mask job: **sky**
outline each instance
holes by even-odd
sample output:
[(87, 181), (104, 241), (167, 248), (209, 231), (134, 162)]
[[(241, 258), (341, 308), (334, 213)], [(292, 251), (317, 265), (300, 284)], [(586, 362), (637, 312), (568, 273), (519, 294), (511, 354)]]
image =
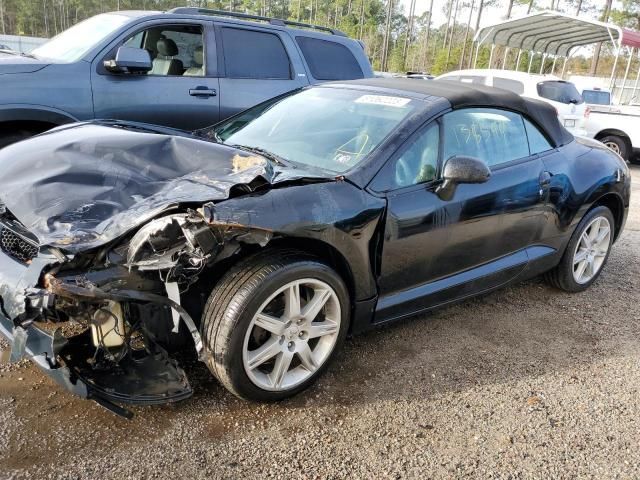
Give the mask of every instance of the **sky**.
[[(500, 0), (498, 7), (487, 8), (484, 10), (481, 25), (483, 27), (490, 24), (496, 23), (502, 20), (506, 12), (507, 0)], [(435, 26), (445, 24), (447, 19), (444, 11), (448, 0), (434, 0), (434, 10), (432, 18)], [(416, 0), (416, 14), (419, 15), (428, 10), (430, 4), (430, 0)], [(512, 18), (526, 15), (527, 5), (514, 5), (512, 14)], [(410, 0), (401, 0), (405, 11), (408, 15)], [(551, 0), (536, 0), (536, 4), (551, 6)], [(477, 11), (477, 6), (480, 0), (475, 0), (476, 6), (472, 20), (472, 25), (475, 25), (475, 18)], [(617, 0), (614, 3), (614, 8), (619, 8), (621, 1)], [(468, 16), (468, 9), (463, 16), (465, 23)], [(603, 0), (597, 0), (591, 3), (599, 3)], [(561, 4), (566, 3), (566, 0), (560, 0)]]

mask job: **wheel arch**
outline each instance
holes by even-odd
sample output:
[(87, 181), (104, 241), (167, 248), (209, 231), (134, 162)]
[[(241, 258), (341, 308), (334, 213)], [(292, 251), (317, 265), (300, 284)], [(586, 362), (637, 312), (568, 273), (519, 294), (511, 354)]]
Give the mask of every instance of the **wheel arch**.
[(585, 214), (585, 215), (590, 211), (600, 206), (605, 206), (611, 211), (614, 217), (615, 224), (614, 241), (617, 239), (622, 229), (624, 221), (624, 213), (625, 209), (623, 200), (618, 194), (610, 192), (604, 194), (594, 201), (589, 209)]
[(616, 136), (622, 138), (626, 143), (629, 151), (633, 148), (632, 143), (629, 135), (623, 131), (618, 129), (612, 128), (607, 128), (597, 133), (594, 137), (597, 141), (607, 136)]
[(0, 130), (7, 131), (13, 129), (23, 129), (33, 131), (37, 133), (44, 131), (57, 126), (78, 121), (76, 118), (64, 111), (47, 107), (33, 105), (35, 106), (11, 106), (0, 109)]
[(199, 309), (204, 306), (204, 302), (226, 272), (244, 259), (263, 250), (294, 250), (314, 256), (336, 271), (336, 272), (345, 283), (353, 309), (357, 299), (357, 290), (355, 276), (345, 256), (335, 247), (318, 239), (295, 237), (280, 237), (272, 239), (264, 248), (257, 245), (243, 245), (232, 255), (208, 267), (199, 278), (189, 289), (185, 295), (191, 300), (184, 303), (193, 306), (186, 309), (196, 318), (200, 318)]

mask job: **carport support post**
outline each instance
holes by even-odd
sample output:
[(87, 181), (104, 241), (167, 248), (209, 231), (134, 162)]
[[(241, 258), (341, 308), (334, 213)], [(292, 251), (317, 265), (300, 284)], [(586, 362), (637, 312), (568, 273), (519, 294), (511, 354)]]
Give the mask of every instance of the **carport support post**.
[(505, 70), (506, 66), (507, 59), (509, 51), (509, 47), (505, 47), (505, 49), (502, 66), (502, 70)]
[(543, 53), (542, 56), (541, 64), (539, 73), (542, 74), (544, 69), (545, 62), (547, 54), (545, 53)]
[(557, 60), (557, 56), (558, 55), (554, 56), (552, 67), (551, 74), (553, 75), (555, 72), (556, 64)]
[(629, 57), (625, 71), (624, 77), (622, 85), (621, 97), (621, 104), (623, 103), (622, 100), (623, 99), (629, 72), (634, 51), (634, 48), (632, 47), (629, 53)]
[(564, 60), (563, 65), (562, 71), (561, 78), (564, 78), (567, 64), (568, 60), (568, 56), (565, 56)]
[(520, 50), (519, 48), (516, 60), (515, 69), (517, 71), (519, 71), (519, 66), (521, 58), (522, 52), (521, 48)]
[[(639, 82), (640, 82), (640, 65), (637, 72), (636, 78), (631, 96), (628, 104), (630, 104), (634, 101)], [(639, 61), (640, 59), (640, 49), (639, 51)]]
[(529, 63), (527, 73), (531, 73), (531, 71), (533, 60), (535, 53), (536, 52), (530, 51)]
[(495, 44), (492, 44), (491, 47), (490, 55), (489, 60), (488, 68), (491, 69), (492, 67), (493, 55), (494, 57)]
[(616, 53), (614, 62), (611, 73), (610, 80), (609, 88), (613, 94), (615, 75), (615, 74), (617, 67), (619, 57), (620, 49), (618, 46), (616, 49)]
[(475, 52), (473, 64), (473, 69), (477, 69), (476, 68), (478, 58), (480, 45), (481, 45), (480, 42), (477, 42)]

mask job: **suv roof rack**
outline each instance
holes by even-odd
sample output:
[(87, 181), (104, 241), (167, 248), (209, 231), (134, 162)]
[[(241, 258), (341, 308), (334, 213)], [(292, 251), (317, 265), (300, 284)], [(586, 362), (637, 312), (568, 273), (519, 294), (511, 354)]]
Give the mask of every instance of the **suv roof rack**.
[(330, 33), (334, 35), (348, 37), (345, 33), (339, 30), (317, 25), (310, 24), (294, 21), (285, 20), (277, 18), (262, 16), (251, 14), (211, 9), (192, 7), (179, 7), (167, 11), (167, 13), (174, 14), (197, 15), (211, 15), (236, 18), (245, 20), (260, 21), (266, 22), (272, 25), (281, 26), (291, 26), (316, 30)]

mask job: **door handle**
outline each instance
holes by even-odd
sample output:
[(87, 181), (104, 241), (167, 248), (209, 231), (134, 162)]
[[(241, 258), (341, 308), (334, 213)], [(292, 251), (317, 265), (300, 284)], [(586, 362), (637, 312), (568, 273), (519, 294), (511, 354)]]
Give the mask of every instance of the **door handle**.
[(216, 96), (217, 94), (216, 90), (205, 87), (195, 87), (197, 88), (189, 89), (189, 96), (203, 97), (207, 97)]

